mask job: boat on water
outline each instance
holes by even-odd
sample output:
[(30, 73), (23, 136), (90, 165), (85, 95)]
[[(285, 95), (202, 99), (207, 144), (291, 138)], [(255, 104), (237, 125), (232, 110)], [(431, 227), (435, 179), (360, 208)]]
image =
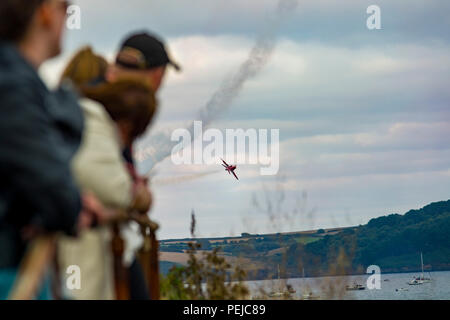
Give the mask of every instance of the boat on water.
[[(301, 301), (302, 300), (319, 300), (321, 296), (317, 295), (313, 294), (313, 293), (307, 284), (305, 290), (303, 290), (303, 294), (299, 297)], [(304, 267), (302, 270), (302, 280), (305, 281), (305, 276)]]
[(285, 288), (281, 288), (280, 268), (278, 264), (278, 281), (280, 289), (276, 291), (271, 291), (268, 296), (271, 298), (287, 298), (285, 299), (291, 298), (294, 293), (296, 293), (296, 291), (290, 284), (286, 284)]
[[(407, 283), (410, 285), (421, 285), (425, 283), (426, 283), (425, 281), (420, 279), (420, 277), (416, 277), (418, 278), (413, 278), (412, 280)], [(426, 280), (428, 281), (426, 282), (430, 282), (431, 281)]]
[(359, 284), (355, 281), (353, 285), (346, 285), (346, 290), (349, 291), (361, 290), (365, 290), (365, 286), (360, 284)]
[(310, 292), (302, 294), (303, 295), (299, 298), (302, 300), (319, 300), (321, 296), (315, 295), (310, 291)]
[(283, 290), (275, 291), (271, 291), (268, 296), (271, 298), (287, 298), (285, 299), (291, 298), (294, 293), (296, 293), (296, 289), (295, 291), (289, 284), (287, 287), (287, 289)]
[(269, 293), (269, 297), (272, 298), (286, 298), (290, 297), (290, 294), (286, 291), (273, 291)]
[(421, 268), (422, 272), (420, 276), (418, 277), (413, 277), (413, 279), (407, 283), (410, 285), (421, 285), (425, 283), (429, 283), (432, 281), (431, 277), (425, 277), (424, 274), (423, 255), (421, 251)]

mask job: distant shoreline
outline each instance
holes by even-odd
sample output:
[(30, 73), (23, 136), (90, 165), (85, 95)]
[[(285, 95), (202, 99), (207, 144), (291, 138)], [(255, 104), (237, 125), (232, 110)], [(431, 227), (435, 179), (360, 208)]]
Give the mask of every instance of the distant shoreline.
[[(288, 277), (286, 278), (280, 277), (280, 280), (299, 279), (311, 279), (322, 278), (343, 277), (364, 276), (370, 276), (371, 274), (364, 273), (362, 274), (356, 274), (334, 275), (314, 276), (296, 277)], [(415, 273), (420, 274), (421, 270), (417, 271), (405, 272), (395, 272), (381, 273), (381, 278), (383, 282), (383, 276), (387, 275), (402, 274), (410, 274)], [(275, 281), (279, 279), (275, 278), (272, 278), (270, 279), (256, 279), (244, 280), (247, 281)], [(425, 274), (432, 273), (446, 272), (450, 272), (450, 269), (446, 270), (440, 270), (428, 271), (424, 271)]]
[(327, 234), (330, 235), (342, 231), (346, 229), (353, 229), (358, 227), (356, 226), (349, 226), (345, 227), (322, 228), (310, 230), (296, 231), (285, 232), (273, 233), (263, 233), (259, 234), (243, 233), (239, 236), (217, 237), (210, 237), (188, 238), (180, 238), (176, 239), (174, 238), (166, 239), (162, 239), (158, 241), (161, 243), (184, 243), (194, 241), (209, 240), (207, 241), (243, 240), (247, 240), (248, 238), (267, 237), (277, 236), (294, 235), (305, 235), (318, 234), (319, 230), (323, 230), (325, 235)]

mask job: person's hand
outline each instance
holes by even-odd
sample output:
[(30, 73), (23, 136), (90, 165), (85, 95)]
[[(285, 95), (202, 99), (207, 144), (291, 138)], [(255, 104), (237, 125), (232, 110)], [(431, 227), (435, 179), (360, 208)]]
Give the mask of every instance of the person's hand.
[(135, 197), (132, 209), (137, 211), (142, 214), (146, 214), (150, 209), (152, 204), (152, 195), (144, 180), (138, 180), (135, 187)]
[(82, 230), (90, 228), (94, 223), (94, 216), (88, 211), (83, 209), (79, 214), (78, 218), (78, 222), (77, 226), (78, 230)]
[(80, 212), (78, 225), (81, 229), (90, 227), (96, 224), (103, 224), (109, 221), (114, 218), (118, 214), (113, 210), (109, 209), (103, 206), (103, 204), (91, 193), (86, 193), (82, 195), (83, 208), (81, 212)]

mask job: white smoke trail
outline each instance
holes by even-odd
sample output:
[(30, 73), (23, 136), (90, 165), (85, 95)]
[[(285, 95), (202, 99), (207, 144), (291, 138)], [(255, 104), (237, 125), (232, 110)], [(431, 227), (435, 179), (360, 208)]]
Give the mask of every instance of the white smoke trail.
[(166, 178), (155, 178), (151, 180), (151, 185), (163, 186), (167, 185), (171, 185), (190, 181), (195, 180), (199, 178), (217, 173), (223, 171), (221, 170), (215, 170), (213, 171), (208, 171), (190, 175), (178, 176)]
[[(247, 59), (241, 65), (234, 76), (229, 80), (222, 84), (200, 111), (197, 120), (203, 121), (203, 127), (208, 127), (215, 118), (228, 107), (229, 107), (239, 94), (247, 80), (257, 75), (265, 66), (269, 60), (275, 48), (276, 42), (276, 32), (281, 22), (285, 19), (286, 15), (293, 11), (297, 6), (299, 0), (279, 0), (275, 14), (268, 22), (264, 30), (258, 37), (255, 44), (251, 50)], [(147, 146), (138, 150), (138, 160), (145, 162), (144, 171), (150, 171), (155, 165), (171, 155), (173, 148), (179, 143), (170, 140), (172, 130), (167, 129), (151, 135), (146, 141)], [(195, 140), (194, 131), (194, 122), (192, 121), (186, 128), (191, 134), (192, 139)]]

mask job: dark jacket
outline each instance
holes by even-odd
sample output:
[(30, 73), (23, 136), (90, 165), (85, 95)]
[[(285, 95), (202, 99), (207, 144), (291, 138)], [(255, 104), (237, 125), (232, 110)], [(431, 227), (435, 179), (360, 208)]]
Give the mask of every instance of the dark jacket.
[(67, 90), (61, 89), (56, 92), (50, 92), (31, 65), (27, 62), (13, 46), (0, 42), (0, 268), (13, 268), (18, 266), (27, 244), (21, 237), (21, 230), (28, 225), (36, 225), (48, 231), (63, 231), (70, 234), (74, 231), (81, 205), (80, 195), (71, 174), (70, 162), (80, 143), (83, 126), (83, 117), (75, 95)]

